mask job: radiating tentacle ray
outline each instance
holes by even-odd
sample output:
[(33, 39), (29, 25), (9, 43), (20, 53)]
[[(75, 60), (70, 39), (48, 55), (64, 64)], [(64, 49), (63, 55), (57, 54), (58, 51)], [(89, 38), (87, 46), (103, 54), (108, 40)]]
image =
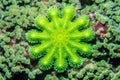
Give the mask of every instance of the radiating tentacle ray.
[(42, 59), (40, 59), (39, 63), (38, 63), (41, 69), (47, 70), (51, 68), (53, 61), (53, 57), (56, 47), (54, 46), (51, 51), (46, 54)]
[(69, 40), (69, 44), (70, 44), (75, 47), (79, 49), (81, 52), (82, 53), (90, 53), (91, 51), (91, 46), (87, 44), (83, 43), (85, 44), (76, 42), (70, 41)]
[(56, 8), (50, 8), (48, 11), (48, 16), (52, 21), (54, 25), (55, 23), (55, 28), (61, 27), (60, 26), (59, 21), (60, 23), (59, 16), (59, 10)]
[(44, 16), (38, 16), (35, 20), (35, 24), (38, 29), (44, 29), (50, 32), (54, 31), (53, 30), (53, 27), (51, 25), (49, 21), (48, 23), (48, 19)]
[(83, 28), (82, 29), (87, 27), (89, 23), (89, 19), (88, 16), (84, 15), (82, 16), (81, 16), (75, 20), (75, 21), (70, 27), (68, 30), (70, 32), (75, 30), (79, 28), (79, 29)]
[(71, 67), (79, 67), (81, 65), (82, 61), (81, 61), (79, 56), (74, 53), (73, 55), (73, 53), (66, 45), (65, 48), (69, 56), (69, 62)]
[(64, 54), (62, 49), (64, 48), (60, 47), (58, 49), (58, 56), (55, 62), (55, 66), (54, 69), (59, 72), (61, 72), (65, 71), (65, 70), (67, 67), (67, 63), (65, 59)]
[(42, 33), (38, 31), (34, 30), (29, 31), (26, 35), (26, 39), (30, 42), (34, 42), (32, 43), (37, 42), (39, 41), (42, 40), (50, 39), (50, 36), (46, 33)]
[(62, 27), (65, 28), (73, 18), (74, 17), (76, 12), (75, 11), (74, 7), (72, 6), (69, 6), (65, 7), (62, 11), (62, 13), (64, 22)]
[(88, 29), (81, 32), (79, 31), (78, 30), (71, 34), (70, 38), (73, 39), (77, 39), (81, 40), (86, 41), (92, 40), (94, 37), (94, 32), (92, 30)]
[[(41, 56), (42, 53), (41, 52), (43, 51), (51, 45), (51, 42), (46, 42), (41, 44), (41, 45), (32, 46), (32, 47), (30, 47), (29, 51), (30, 55), (32, 58), (38, 58), (39, 56)], [(38, 56), (38, 57), (37, 56)]]

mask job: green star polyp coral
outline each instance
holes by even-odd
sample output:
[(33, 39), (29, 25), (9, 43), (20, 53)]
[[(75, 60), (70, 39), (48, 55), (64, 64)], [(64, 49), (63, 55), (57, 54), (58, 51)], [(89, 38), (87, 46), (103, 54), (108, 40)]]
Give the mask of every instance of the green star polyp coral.
[[(74, 19), (76, 14), (74, 7), (69, 5), (63, 8), (62, 11), (60, 11), (56, 8), (49, 8), (47, 14), (49, 15), (47, 16), (38, 16), (35, 20), (35, 24), (37, 29), (38, 28), (38, 30), (32, 30), (28, 31), (26, 35), (26, 38), (29, 42), (37, 44), (38, 45), (32, 46), (29, 49), (29, 54), (31, 58), (35, 59), (40, 58), (38, 64), (41, 70), (46, 70), (50, 69), (54, 64), (54, 67), (55, 71), (60, 72), (64, 72), (69, 64), (71, 67), (76, 68), (80, 67), (81, 66), (83, 62), (83, 57), (82, 59), (78, 53), (78, 52), (83, 55), (88, 55), (91, 53), (91, 49), (92, 49), (90, 45), (83, 42), (84, 41), (88, 41), (92, 40), (94, 36), (94, 32), (92, 30), (88, 29), (85, 28), (87, 28), (89, 23), (89, 19), (87, 15), (83, 15), (76, 19)], [(39, 30), (40, 28), (40, 31), (37, 31)], [(87, 30), (82, 30), (85, 29)]]

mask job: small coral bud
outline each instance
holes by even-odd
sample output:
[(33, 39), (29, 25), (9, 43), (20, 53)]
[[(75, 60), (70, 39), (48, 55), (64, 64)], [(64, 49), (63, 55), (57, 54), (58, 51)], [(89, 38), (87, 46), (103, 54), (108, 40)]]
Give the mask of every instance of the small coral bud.
[(35, 47), (30, 47), (29, 52), (30, 57), (34, 59), (38, 58), (39, 56), (39, 50), (34, 48)]
[(95, 34), (93, 33), (95, 32), (89, 29), (86, 30), (82, 32), (84, 33), (81, 34), (83, 39), (86, 39), (84, 40), (89, 41), (93, 39)]
[(57, 59), (54, 65), (56, 65), (54, 67), (55, 71), (60, 72), (58, 73), (63, 72), (65, 71), (67, 67), (67, 63), (65, 59)]
[(35, 40), (40, 38), (36, 36), (39, 36), (39, 34), (36, 30), (32, 30), (30, 31), (26, 34), (26, 38), (28, 41), (34, 43), (32, 42), (36, 42), (37, 41)]
[(78, 56), (71, 56), (69, 60), (69, 63), (71, 67), (76, 68), (80, 67), (83, 63), (83, 59)]
[(47, 13), (48, 13), (48, 15), (50, 19), (55, 18), (57, 18), (59, 15), (59, 10), (56, 8), (50, 8)]
[(76, 25), (78, 26), (82, 26), (82, 28), (85, 27), (86, 28), (88, 26), (89, 22), (89, 17), (86, 15), (82, 15), (84, 16), (80, 16), (76, 21)]
[(38, 29), (41, 29), (41, 27), (43, 28), (48, 25), (45, 24), (48, 24), (48, 21), (46, 17), (44, 16), (38, 16), (35, 20), (35, 24)]
[(40, 68), (40, 69), (44, 70), (48, 70), (49, 69), (52, 67), (52, 64), (53, 62), (51, 58), (49, 61), (45, 59), (47, 58), (43, 58), (39, 60), (41, 61), (38, 62), (38, 64)]
[(63, 15), (63, 17), (67, 17), (68, 19), (72, 19), (75, 15), (76, 11), (75, 13), (75, 8), (72, 6), (67, 6), (63, 9), (62, 13)]
[(81, 56), (82, 55), (89, 56), (91, 55), (91, 49), (92, 51), (91, 45), (85, 44), (82, 46), (80, 47), (82, 47), (80, 51)]

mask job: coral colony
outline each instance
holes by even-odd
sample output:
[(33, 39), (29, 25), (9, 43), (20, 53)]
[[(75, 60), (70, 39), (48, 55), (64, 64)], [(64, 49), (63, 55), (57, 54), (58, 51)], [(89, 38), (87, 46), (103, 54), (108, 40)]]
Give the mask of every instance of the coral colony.
[(120, 0), (0, 0), (0, 80), (120, 80)]
[[(82, 15), (74, 20), (72, 19), (74, 18), (76, 14), (75, 9), (73, 6), (69, 5), (70, 6), (65, 6), (61, 11), (56, 8), (52, 8), (52, 7), (48, 9), (47, 13), (48, 17), (39, 15), (35, 20), (35, 22), (36, 28), (39, 30), (31, 30), (27, 32), (26, 37), (27, 40), (32, 43), (38, 43), (33, 46), (30, 47), (29, 52), (30, 57), (34, 59), (40, 58), (38, 65), (39, 65), (40, 69), (45, 70), (47, 70), (51, 68), (54, 62), (54, 68), (56, 72), (64, 72), (69, 64), (70, 66), (74, 68), (78, 68), (82, 65), (83, 61), (83, 59), (79, 54), (87, 55), (90, 55), (91, 53), (91, 45), (90, 45), (84, 42), (87, 41), (89, 41), (93, 39), (94, 37), (94, 33), (91, 29), (87, 29), (88, 27), (89, 21), (89, 17), (86, 15)], [(77, 50), (80, 52), (78, 55)], [(43, 31), (40, 31), (41, 30)]]

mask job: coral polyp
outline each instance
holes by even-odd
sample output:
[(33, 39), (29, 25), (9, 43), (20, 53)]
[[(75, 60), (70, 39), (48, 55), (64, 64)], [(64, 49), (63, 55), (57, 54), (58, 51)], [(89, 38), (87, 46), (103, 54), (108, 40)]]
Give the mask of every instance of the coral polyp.
[[(68, 65), (69, 65), (74, 68), (78, 68), (82, 65), (83, 61), (83, 58), (78, 54), (87, 55), (91, 54), (92, 46), (84, 42), (92, 40), (94, 37), (94, 33), (91, 29), (87, 29), (89, 24), (89, 17), (86, 15), (82, 15), (78, 18), (73, 20), (74, 17), (75, 19), (76, 12), (74, 7), (70, 5), (63, 7), (62, 11), (56, 8), (49, 8), (47, 14), (49, 16), (39, 16), (35, 19), (35, 23), (36, 27), (38, 30), (31, 30), (26, 33), (26, 38), (29, 42), (37, 44), (38, 45), (32, 46), (29, 49), (29, 54), (31, 58), (35, 59), (39, 58), (40, 59), (38, 63), (39, 67), (43, 70), (47, 70), (51, 68), (53, 65), (54, 63), (54, 70), (57, 72), (64, 72), (66, 69)], [(39, 30), (41, 31), (38, 31)], [(79, 53), (78, 52), (79, 50)]]

